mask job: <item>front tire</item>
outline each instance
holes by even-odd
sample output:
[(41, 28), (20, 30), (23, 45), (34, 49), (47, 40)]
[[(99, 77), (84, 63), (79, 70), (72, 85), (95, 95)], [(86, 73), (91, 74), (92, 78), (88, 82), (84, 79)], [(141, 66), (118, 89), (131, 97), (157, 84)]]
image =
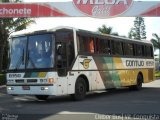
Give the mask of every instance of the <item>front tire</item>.
[(86, 94), (86, 83), (84, 79), (82, 78), (78, 78), (75, 85), (75, 94), (72, 94), (71, 97), (75, 100), (77, 101), (82, 100), (85, 98)]
[(39, 100), (48, 100), (46, 99), (50, 96), (46, 95), (36, 95), (36, 98)]

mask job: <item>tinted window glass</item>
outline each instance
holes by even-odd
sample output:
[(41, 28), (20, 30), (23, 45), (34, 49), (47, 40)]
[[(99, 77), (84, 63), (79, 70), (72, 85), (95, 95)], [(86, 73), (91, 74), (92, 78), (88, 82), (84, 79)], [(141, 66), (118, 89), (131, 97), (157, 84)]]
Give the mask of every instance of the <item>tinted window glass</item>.
[(87, 37), (81, 36), (79, 36), (79, 51), (82, 52), (88, 52), (88, 41)]
[(135, 45), (137, 46), (136, 49), (136, 56), (143, 56), (143, 49), (142, 45)]
[(99, 42), (99, 51), (98, 49), (99, 53), (110, 54), (111, 53), (110, 46), (110, 40), (102, 39), (100, 39)]
[(128, 56), (130, 56), (134, 55), (134, 45), (130, 43), (124, 43), (124, 54)]
[(94, 53), (95, 51), (94, 38), (93, 37), (79, 36), (79, 51), (81, 52), (90, 53)]
[(53, 62), (54, 64), (53, 60), (54, 60), (53, 56), (55, 56), (51, 53), (53, 52), (52, 47), (52, 35), (50, 34), (45, 34), (41, 35), (37, 35), (31, 36), (29, 37), (28, 46), (28, 53), (27, 68), (49, 68), (53, 67)]
[(13, 38), (11, 47), (10, 56), (10, 62), (9, 69), (24, 69), (25, 67), (25, 62), (24, 64), (26, 53), (27, 38), (28, 37), (16, 37), (18, 38)]
[(145, 47), (146, 51), (146, 56), (149, 57), (153, 57), (153, 51), (152, 46), (147, 46)]
[(112, 42), (113, 46), (112, 44), (113, 50), (112, 48), (113, 51), (111, 52), (115, 55), (123, 55), (123, 51), (122, 42), (116, 41), (114, 41)]

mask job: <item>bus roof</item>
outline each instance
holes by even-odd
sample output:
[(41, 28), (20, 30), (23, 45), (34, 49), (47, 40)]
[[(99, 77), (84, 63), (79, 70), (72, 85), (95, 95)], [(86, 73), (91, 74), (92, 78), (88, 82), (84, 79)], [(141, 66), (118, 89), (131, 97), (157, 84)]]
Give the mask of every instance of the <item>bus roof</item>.
[(48, 32), (52, 32), (63, 29), (74, 30), (78, 32), (82, 32), (95, 35), (96, 37), (96, 35), (99, 36), (103, 36), (105, 37), (119, 39), (123, 40), (127, 40), (143, 43), (147, 43), (152, 44), (150, 41), (146, 40), (139, 40), (131, 39), (126, 37), (116, 36), (108, 34), (105, 34), (97, 32), (90, 31), (86, 30), (79, 29), (72, 27), (64, 26), (60, 26), (58, 27), (57, 27), (50, 29), (35, 30), (30, 31), (32, 30), (24, 30), (16, 32), (10, 35), (10, 37), (15, 37), (28, 35), (33, 34)]

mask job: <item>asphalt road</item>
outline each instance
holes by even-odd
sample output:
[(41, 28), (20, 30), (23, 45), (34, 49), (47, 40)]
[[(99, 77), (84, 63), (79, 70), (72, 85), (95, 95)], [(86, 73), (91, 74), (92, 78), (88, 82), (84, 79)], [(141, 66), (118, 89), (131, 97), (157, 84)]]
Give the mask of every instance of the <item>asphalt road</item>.
[(22, 120), (26, 119), (26, 120), (30, 119), (30, 120), (34, 119), (36, 120), (40, 119), (45, 120), (73, 120), (109, 120), (113, 119), (118, 120), (133, 120), (131, 119), (138, 120), (160, 120), (160, 79), (153, 82), (143, 85), (143, 89), (140, 91), (131, 91), (127, 89), (123, 89), (115, 90), (104, 92), (96, 92), (88, 94), (84, 101), (72, 101), (69, 96), (50, 97), (47, 101), (38, 101), (35, 97), (31, 96), (11, 96), (6, 94), (5, 87), (0, 88), (0, 119), (5, 120)]

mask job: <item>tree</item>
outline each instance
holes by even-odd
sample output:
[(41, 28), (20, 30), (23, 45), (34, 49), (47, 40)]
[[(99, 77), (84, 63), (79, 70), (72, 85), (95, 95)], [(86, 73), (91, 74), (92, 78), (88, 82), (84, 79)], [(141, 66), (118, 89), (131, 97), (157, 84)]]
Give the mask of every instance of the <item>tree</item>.
[(154, 48), (159, 50), (159, 63), (160, 61), (160, 37), (155, 33), (152, 34), (154, 38), (151, 39), (152, 44), (153, 42)]
[(134, 21), (134, 27), (132, 28), (131, 29), (129, 33), (128, 34), (129, 39), (130, 38), (139, 40), (146, 39), (146, 34), (145, 27), (144, 18), (142, 17), (136, 17)]
[(128, 32), (128, 37), (131, 39), (135, 39), (136, 37), (136, 33), (134, 28), (131, 28), (129, 34)]
[[(35, 23), (35, 21), (31, 19), (25, 18), (0, 18), (0, 69), (1, 71), (3, 67), (4, 70), (7, 66), (8, 61), (7, 60), (8, 57), (7, 53), (8, 45), (8, 38), (11, 33), (17, 31), (21, 30), (26, 29), (27, 26), (32, 23)], [(2, 0), (2, 2), (9, 2), (9, 0)], [(16, 2), (18, 1), (16, 0), (15, 0)], [(12, 1), (13, 3), (13, 0)]]
[(118, 36), (118, 33), (117, 32), (113, 32), (113, 31), (112, 27), (108, 27), (105, 25), (101, 25), (103, 26), (98, 28), (98, 32), (106, 34), (110, 34), (113, 35)]

